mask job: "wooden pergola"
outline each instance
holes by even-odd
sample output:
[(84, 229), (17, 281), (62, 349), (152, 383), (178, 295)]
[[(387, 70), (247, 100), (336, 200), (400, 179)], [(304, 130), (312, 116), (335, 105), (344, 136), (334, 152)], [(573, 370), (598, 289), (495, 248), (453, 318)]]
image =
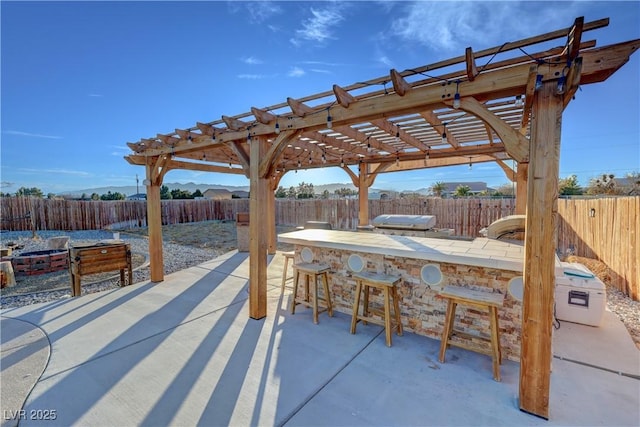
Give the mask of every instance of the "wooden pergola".
[[(554, 289), (555, 240), (560, 142), (562, 113), (580, 85), (602, 82), (620, 68), (640, 46), (640, 39), (597, 48), (595, 40), (582, 41), (584, 33), (609, 25), (608, 18), (586, 23), (579, 17), (570, 27), (477, 52), (468, 47), (462, 56), (400, 72), (392, 69), (389, 75), (343, 87), (334, 85), (332, 90), (262, 108), (251, 107), (250, 112), (221, 119), (130, 143), (133, 154), (124, 157), (129, 163), (146, 167), (147, 203), (151, 281), (163, 281), (163, 267), (160, 189), (166, 172), (176, 169), (241, 174), (250, 179), (250, 270), (249, 293), (250, 318), (261, 319), (267, 315), (267, 254), (276, 253), (275, 191), (283, 175), (292, 170), (338, 166), (348, 174), (359, 191), (359, 224), (368, 224), (368, 189), (380, 173), (493, 161), (503, 168), (508, 178), (517, 181), (516, 212), (526, 214), (520, 393), (520, 409), (548, 419)], [(507, 159), (517, 162), (515, 170), (508, 166)]]

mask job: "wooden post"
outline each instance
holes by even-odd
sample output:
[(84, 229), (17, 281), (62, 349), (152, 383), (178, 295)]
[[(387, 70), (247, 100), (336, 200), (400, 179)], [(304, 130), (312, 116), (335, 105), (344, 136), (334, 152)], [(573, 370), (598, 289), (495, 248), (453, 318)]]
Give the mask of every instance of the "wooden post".
[(358, 187), (359, 206), (358, 223), (359, 226), (364, 226), (369, 224), (368, 196), (368, 190), (369, 188), (367, 176), (367, 164), (361, 162), (359, 166)]
[(250, 216), (249, 239), (250, 266), (249, 289), (249, 312), (250, 317), (257, 320), (266, 317), (267, 299), (267, 244), (269, 225), (269, 219), (265, 212), (269, 210), (269, 178), (259, 178), (260, 161), (266, 154), (269, 148), (267, 139), (260, 137), (250, 140)]
[(515, 214), (525, 214), (527, 205), (528, 182), (527, 178), (528, 174), (528, 163), (518, 163), (517, 167), (516, 176), (516, 193)]
[[(150, 280), (153, 282), (161, 282), (164, 278), (163, 265), (162, 226), (160, 192), (160, 185), (147, 178), (151, 183), (147, 187), (147, 211), (150, 269)], [(147, 176), (150, 176), (149, 169), (147, 165)]]
[(555, 280), (554, 266), (555, 262), (557, 216), (557, 203), (561, 125), (563, 106), (562, 97), (556, 95), (556, 81), (550, 81), (545, 83), (537, 92), (533, 106), (532, 137), (530, 147), (530, 161), (528, 169), (528, 191), (525, 242), (524, 289), (521, 339), (522, 343), (519, 393), (521, 410), (548, 419), (549, 415), (549, 396), (552, 350), (552, 332)]

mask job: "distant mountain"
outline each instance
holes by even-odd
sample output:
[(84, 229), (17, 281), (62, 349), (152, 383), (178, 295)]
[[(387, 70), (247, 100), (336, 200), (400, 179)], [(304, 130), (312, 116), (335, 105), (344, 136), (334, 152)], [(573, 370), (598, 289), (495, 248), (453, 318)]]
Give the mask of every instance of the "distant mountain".
[[(68, 195), (74, 197), (79, 197), (83, 195), (89, 196), (95, 192), (99, 195), (118, 192), (128, 196), (135, 194), (139, 191), (141, 193), (146, 193), (146, 188), (141, 182), (137, 190), (136, 185), (122, 186), (114, 186), (90, 188), (65, 192), (58, 195)], [(249, 186), (237, 186), (196, 183), (190, 182), (188, 183), (164, 183), (170, 190), (179, 189), (177, 190), (188, 191), (192, 193), (198, 189), (203, 193), (209, 189), (225, 189), (231, 192), (236, 191), (249, 191)], [(326, 190), (333, 194), (336, 190), (347, 188), (355, 190), (357, 188), (351, 183), (330, 183), (332, 184), (314, 185), (314, 190), (317, 194), (321, 194)], [(382, 191), (380, 190), (370, 189), (370, 191)]]
[[(59, 195), (81, 196), (83, 194), (89, 196), (94, 193), (101, 195), (109, 192), (113, 193), (118, 192), (128, 196), (136, 194), (138, 189), (140, 193), (146, 193), (146, 188), (141, 182), (138, 188), (134, 185), (126, 186), (115, 186), (91, 188), (64, 192)], [(177, 189), (194, 193), (198, 189), (203, 193), (208, 189), (226, 189), (231, 192), (236, 191), (249, 191), (249, 186), (236, 186), (196, 183), (191, 182), (187, 183), (163, 183), (171, 190)]]

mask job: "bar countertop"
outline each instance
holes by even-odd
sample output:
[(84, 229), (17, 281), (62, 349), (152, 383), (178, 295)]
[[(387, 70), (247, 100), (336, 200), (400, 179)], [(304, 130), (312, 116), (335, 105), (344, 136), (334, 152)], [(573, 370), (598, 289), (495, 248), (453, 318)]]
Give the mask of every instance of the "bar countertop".
[(370, 253), (440, 262), (494, 268), (519, 272), (523, 272), (524, 248), (522, 244), (484, 238), (477, 238), (471, 241), (451, 239), (440, 239), (420, 237), (389, 235), (374, 233), (330, 230), (307, 229), (281, 234), (277, 237), (280, 242), (304, 246), (345, 250), (356, 252)]

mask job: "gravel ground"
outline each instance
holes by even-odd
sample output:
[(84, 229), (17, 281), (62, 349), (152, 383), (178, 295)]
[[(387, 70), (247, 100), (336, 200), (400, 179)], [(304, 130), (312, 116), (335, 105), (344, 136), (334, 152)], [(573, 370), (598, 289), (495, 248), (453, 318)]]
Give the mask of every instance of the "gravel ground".
[[(231, 222), (205, 221), (207, 222), (163, 226), (163, 249), (165, 268), (165, 274), (176, 272), (205, 262), (236, 248), (237, 241), (235, 223)], [(640, 302), (632, 300), (610, 284), (610, 274), (607, 266), (595, 260), (577, 257), (573, 257), (567, 261), (583, 263), (607, 285), (607, 308), (618, 316), (627, 328), (636, 345), (640, 350)], [(46, 249), (46, 238), (58, 236), (69, 236), (71, 244), (94, 243), (106, 239), (114, 237), (111, 231), (39, 231), (37, 240), (32, 239), (30, 230), (25, 232), (0, 232), (0, 241), (5, 248), (8, 242), (16, 242), (25, 247), (16, 253)], [(2, 290), (0, 298), (0, 308), (5, 309), (70, 297), (69, 273), (57, 275), (63, 278), (60, 283), (63, 288), (55, 291), (37, 292), (20, 295), (10, 295), (14, 292)], [(120, 238), (131, 245), (132, 253), (148, 254), (147, 228), (120, 231)], [(94, 283), (83, 284), (83, 293), (91, 293), (118, 288), (119, 277), (112, 278)], [(150, 280), (150, 273), (148, 265), (134, 270), (134, 283)], [(278, 228), (278, 233), (292, 230), (294, 228)], [(282, 247), (280, 243), (277, 249), (290, 251), (291, 247)], [(46, 280), (41, 276), (32, 276), (33, 280)]]
[[(46, 249), (46, 239), (50, 237), (63, 236), (70, 236), (70, 244), (96, 243), (101, 240), (113, 238), (112, 232), (102, 231), (73, 231), (69, 232), (53, 231), (39, 231), (35, 240), (31, 238), (31, 232), (0, 232), (0, 240), (4, 248), (8, 242), (14, 242), (25, 247), (14, 254)], [(212, 259), (232, 249), (228, 247), (206, 248), (182, 245), (163, 241), (164, 267), (165, 274), (176, 272), (199, 264)], [(22, 295), (5, 295), (14, 291), (6, 292), (4, 288), (0, 297), (0, 308), (5, 309), (70, 297), (70, 280), (67, 272), (66, 274), (57, 274), (62, 277), (60, 284), (65, 287), (59, 290), (40, 292), (34, 292)], [(131, 245), (132, 253), (148, 255), (148, 241), (146, 237), (120, 232), (120, 238)], [(97, 292), (117, 288), (119, 284), (119, 275), (103, 281), (82, 285), (82, 294)], [(150, 272), (148, 265), (133, 271), (133, 283), (149, 280)], [(44, 276), (56, 275), (54, 272), (46, 275), (29, 277), (28, 281), (47, 280)]]

